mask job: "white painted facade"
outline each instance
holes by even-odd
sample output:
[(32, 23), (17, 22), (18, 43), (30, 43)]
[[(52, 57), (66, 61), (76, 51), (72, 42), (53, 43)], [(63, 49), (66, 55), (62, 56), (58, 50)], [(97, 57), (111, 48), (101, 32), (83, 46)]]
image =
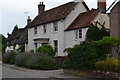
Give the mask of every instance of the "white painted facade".
[(17, 45), (15, 46), (7, 46), (5, 50), (7, 50), (5, 52), (17, 51), (16, 50), (21, 46)]
[[(66, 43), (66, 48), (72, 47), (76, 44), (78, 44), (82, 41), (85, 41), (86, 37), (86, 33), (88, 29), (89, 28), (83, 28), (81, 29), (82, 31), (82, 38), (79, 38), (79, 36), (78, 38), (79, 34), (78, 30), (80, 29), (78, 29), (74, 30), (68, 31), (65, 32), (66, 38), (65, 45)], [(78, 35), (77, 35), (75, 34), (77, 33), (78, 34)], [(76, 36), (77, 36), (77, 37), (76, 39)]]
[[(72, 11), (68, 14), (67, 18), (63, 20), (63, 19), (57, 21), (58, 23), (58, 31), (55, 32), (53, 28), (53, 22), (52, 22), (45, 24), (47, 28), (47, 32), (48, 33), (44, 34), (43, 29), (43, 25), (35, 26), (32, 28), (28, 28), (28, 51), (33, 50), (31, 49), (35, 50), (36, 49), (36, 44), (37, 46), (38, 47), (42, 45), (42, 42), (38, 41), (37, 44), (36, 43), (35, 45), (36, 41), (34, 41), (34, 39), (38, 39), (42, 38), (40, 39), (44, 38), (49, 39), (48, 43), (54, 48), (54, 40), (57, 40), (58, 42), (58, 51), (56, 55), (57, 56), (66, 56), (66, 53), (63, 52), (66, 47), (67, 49), (68, 45), (66, 45), (66, 43), (68, 39), (67, 40), (66, 36), (68, 37), (65, 32), (64, 30), (68, 27), (79, 14), (80, 13), (87, 11), (83, 4), (80, 2), (79, 2)], [(34, 27), (37, 27), (37, 34), (34, 34)], [(74, 37), (74, 33), (73, 35), (70, 37)], [(72, 41), (73, 44), (74, 43), (76, 41)], [(67, 34), (69, 35), (69, 31)], [(76, 44), (78, 42), (77, 40)]]
[[(65, 40), (66, 48), (72, 47), (76, 44), (78, 44), (82, 41), (85, 41), (86, 37), (87, 30), (90, 29), (88, 27), (86, 28), (81, 28), (82, 30), (82, 38), (77, 38), (76, 40), (76, 31), (77, 33), (79, 29), (67, 31), (66, 30), (65, 34), (66, 38), (65, 36), (66, 39)], [(110, 25), (109, 22), (110, 24), (109, 20), (109, 16), (106, 14), (98, 13), (98, 14), (95, 18), (91, 23), (93, 23), (93, 24), (98, 21), (101, 25), (102, 24), (105, 22), (105, 26), (104, 24), (105, 28), (106, 28), (110, 29)], [(100, 26), (99, 24), (98, 27)]]

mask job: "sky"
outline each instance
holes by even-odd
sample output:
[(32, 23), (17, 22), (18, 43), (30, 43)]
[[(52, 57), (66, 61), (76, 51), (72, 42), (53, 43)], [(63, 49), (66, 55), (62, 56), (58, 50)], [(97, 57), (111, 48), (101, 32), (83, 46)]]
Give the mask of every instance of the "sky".
[[(0, 30), (0, 34), (2, 34), (7, 37), (7, 33), (11, 33), (15, 25), (18, 25), (19, 28), (24, 28), (27, 23), (27, 16), (30, 16), (32, 20), (37, 16), (38, 12), (38, 4), (42, 1), (44, 2), (45, 6), (45, 10), (48, 10), (52, 8), (63, 4), (74, 0), (0, 0), (0, 27), (1, 25)], [(90, 9), (93, 8), (97, 8), (97, 0), (84, 0)], [(107, 8), (111, 5), (113, 1), (116, 1), (114, 0), (106, 0), (107, 2)]]

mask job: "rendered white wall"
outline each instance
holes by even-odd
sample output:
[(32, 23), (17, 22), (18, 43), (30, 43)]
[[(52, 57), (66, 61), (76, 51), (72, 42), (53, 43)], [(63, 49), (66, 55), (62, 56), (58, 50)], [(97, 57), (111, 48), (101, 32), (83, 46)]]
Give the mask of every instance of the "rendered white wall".
[(83, 2), (79, 2), (74, 9), (74, 10), (71, 11), (71, 12), (67, 17), (65, 21), (65, 28), (67, 28), (74, 20), (80, 13), (85, 12), (87, 11), (83, 4), (81, 3)]
[[(75, 7), (67, 17), (65, 20), (59, 20), (58, 23), (58, 31), (56, 32), (53, 31), (53, 22), (49, 23), (46, 24), (47, 29), (47, 33), (45, 35), (43, 32), (43, 25), (37, 26), (37, 35), (34, 35), (34, 28), (29, 28), (28, 31), (28, 51), (32, 49), (36, 49), (34, 47), (34, 43), (33, 39), (36, 38), (48, 38), (50, 39), (49, 43), (53, 46), (51, 47), (54, 47), (53, 41), (56, 40), (58, 40), (58, 54), (55, 56), (63, 56), (67, 55), (62, 51), (68, 46), (72, 46), (76, 43), (78, 42), (76, 41), (74, 41), (75, 34), (74, 31), (68, 32), (67, 33), (63, 31), (71, 24), (71, 22), (80, 14), (78, 13), (85, 12), (86, 10), (82, 3), (78, 3)], [(68, 39), (67, 38), (68, 42), (66, 40), (66, 36)]]
[(66, 38), (66, 44), (65, 48), (73, 47), (75, 44), (79, 44), (81, 41), (85, 41), (86, 37), (86, 33), (88, 29), (89, 28), (82, 28), (82, 38), (78, 39), (76, 39), (76, 30), (67, 31), (65, 32)]

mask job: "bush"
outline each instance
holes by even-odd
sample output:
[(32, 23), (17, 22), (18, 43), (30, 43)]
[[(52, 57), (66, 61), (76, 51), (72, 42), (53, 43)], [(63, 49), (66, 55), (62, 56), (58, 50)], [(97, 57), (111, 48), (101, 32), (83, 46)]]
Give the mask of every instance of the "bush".
[(95, 68), (94, 64), (95, 66), (96, 61), (103, 60), (106, 58), (106, 54), (102, 53), (104, 52), (102, 51), (100, 46), (95, 42), (84, 41), (84, 42), (81, 43), (81, 44), (74, 46), (72, 50), (71, 49), (68, 56), (68, 60), (64, 62), (64, 68), (67, 69), (83, 69), (81, 70), (90, 69), (94, 69)]
[(5, 53), (2, 55), (2, 59), (4, 63), (14, 64), (15, 58), (17, 54), (13, 52), (8, 52), (10, 53)]
[(96, 68), (97, 69), (103, 71), (107, 71), (116, 72), (120, 72), (120, 60), (119, 60), (116, 58), (107, 58), (106, 60), (100, 61), (99, 61), (95, 64)]
[(18, 49), (19, 52), (25, 52), (25, 45), (21, 45)]
[(47, 70), (56, 69), (55, 64), (54, 58), (53, 60), (50, 56), (49, 56), (46, 54), (33, 53), (31, 54), (20, 54), (16, 57), (15, 62), (16, 65), (28, 68), (34, 69), (38, 69)]
[(54, 56), (55, 55), (55, 51), (53, 49), (51, 45), (45, 44), (36, 49), (36, 52), (38, 52), (50, 55), (50, 56)]
[(15, 61), (15, 65), (23, 67), (25, 67), (26, 63), (27, 60), (28, 62), (28, 60), (31, 56), (31, 54), (27, 53), (20, 53), (20, 54), (16, 56)]
[(104, 37), (104, 38), (96, 42), (102, 47), (103, 47), (103, 48), (105, 52), (105, 53), (109, 54), (114, 46), (116, 46), (120, 44), (119, 39), (116, 37)]
[(33, 49), (28, 52), (33, 53), (34, 53), (34, 50)]

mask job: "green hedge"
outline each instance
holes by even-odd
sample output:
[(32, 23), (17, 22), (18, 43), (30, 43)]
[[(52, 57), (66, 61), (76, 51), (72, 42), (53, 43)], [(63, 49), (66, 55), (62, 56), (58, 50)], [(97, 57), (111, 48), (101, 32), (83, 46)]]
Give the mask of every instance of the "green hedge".
[(55, 63), (54, 59), (53, 59), (49, 56), (46, 54), (38, 53), (34, 53), (28, 54), (30, 53), (23, 53), (25, 54), (20, 54), (17, 56), (16, 56), (15, 60), (15, 64), (18, 66), (20, 66), (33, 69), (49, 70), (56, 69)]
[(8, 53), (4, 53), (2, 56), (2, 61), (5, 63), (14, 64), (15, 58), (17, 55), (15, 52), (10, 52)]

